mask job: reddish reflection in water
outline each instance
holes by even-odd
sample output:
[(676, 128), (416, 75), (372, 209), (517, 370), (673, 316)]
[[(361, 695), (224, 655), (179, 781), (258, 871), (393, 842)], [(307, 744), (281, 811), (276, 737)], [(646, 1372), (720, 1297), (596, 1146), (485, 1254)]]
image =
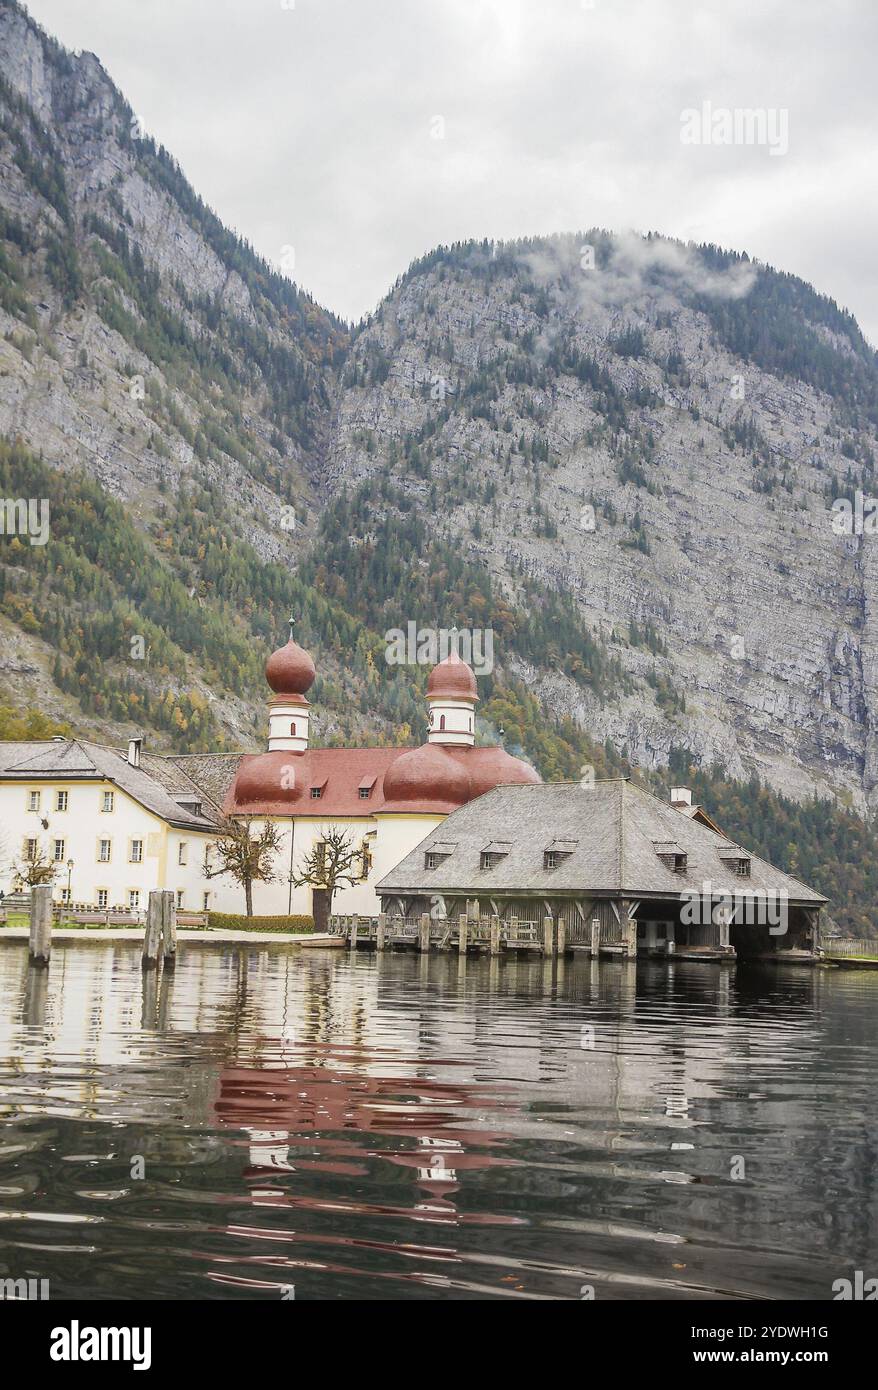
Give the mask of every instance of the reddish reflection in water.
[[(364, 1176), (368, 1170), (364, 1160), (378, 1158), (410, 1171), (430, 1201), (415, 1209), (452, 1217), (458, 1214), (449, 1196), (458, 1190), (460, 1172), (510, 1164), (514, 1161), (484, 1151), (507, 1140), (505, 1132), (467, 1126), (461, 1111), (520, 1109), (478, 1085), (407, 1076), (376, 1076), (334, 1065), (328, 1059), (295, 1066), (260, 1068), (228, 1066), (221, 1071), (214, 1111), (220, 1125), (246, 1131), (250, 1162), (242, 1174), (249, 1181), (264, 1182), (268, 1174), (310, 1169), (342, 1175)], [(298, 1136), (321, 1134), (319, 1157), (290, 1159), (290, 1150)], [(251, 1194), (259, 1204), (284, 1205), (296, 1199), (284, 1190), (262, 1189)], [(401, 1139), (408, 1148), (366, 1147), (353, 1133)], [(374, 1065), (376, 1059), (363, 1054), (359, 1059)]]

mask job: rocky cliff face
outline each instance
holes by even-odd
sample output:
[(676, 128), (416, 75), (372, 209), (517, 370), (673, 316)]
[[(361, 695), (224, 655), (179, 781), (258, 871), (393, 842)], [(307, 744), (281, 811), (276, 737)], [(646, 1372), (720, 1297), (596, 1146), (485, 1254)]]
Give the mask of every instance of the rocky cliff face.
[[(878, 386), (875, 359), (852, 320), (799, 282), (714, 249), (589, 234), (511, 246), (473, 245), (432, 253), (403, 277), (370, 321), (352, 334), (235, 239), (197, 198), (170, 157), (153, 146), (93, 55), (71, 56), (47, 39), (11, 0), (0, 3), (0, 436), (20, 439), (54, 468), (85, 472), (116, 498), (188, 590), (193, 609), (216, 602), (218, 579), (205, 560), (206, 543), (178, 544), (179, 496), (197, 483), (262, 564), (293, 572), (326, 544), (316, 532), (344, 496), (363, 495), (351, 544), (363, 546), (412, 506), (429, 519), (432, 537), (490, 580), (514, 633), (557, 595), (572, 595), (572, 619), (598, 649), (607, 679), (511, 636), (495, 650), (501, 668), (524, 681), (547, 709), (656, 768), (680, 745), (738, 775), (756, 772), (793, 795), (830, 787), (861, 809), (878, 802), (878, 538), (833, 534), (832, 499), (872, 489)], [(21, 623), (19, 606), (0, 611), (4, 640), (0, 688), (14, 702), (26, 677), (48, 710), (77, 719), (76, 699), (52, 685), (52, 640)], [(220, 727), (237, 746), (252, 739), (264, 693), (257, 679), (229, 690), (183, 642), (187, 681), (224, 709)], [(363, 617), (374, 630), (437, 618), (386, 593)], [(258, 594), (226, 613), (232, 632), (267, 634)], [(119, 735), (131, 725), (126, 716), (88, 708), (86, 728)], [(371, 673), (357, 696), (361, 712), (370, 710)]]
[[(609, 737), (645, 767), (667, 764), (670, 747), (679, 743), (741, 775), (755, 771), (797, 796), (829, 782), (861, 805), (876, 798), (876, 539), (834, 534), (831, 501), (854, 486), (870, 486), (875, 428), (858, 370), (875, 375), (874, 359), (849, 319), (831, 319), (815, 295), (777, 309), (781, 278), (735, 258), (715, 258), (665, 242), (629, 241), (590, 233), (532, 246), (467, 247), (429, 257), (406, 276), (354, 344), (335, 417), (327, 465), (332, 486), (388, 468), (416, 503), (436, 507), (435, 524), (465, 554), (486, 565), (512, 599), (521, 596), (520, 573), (574, 595), (584, 620), (635, 679), (634, 688), (609, 700), (536, 663), (522, 669), (548, 708), (570, 712), (599, 738)], [(757, 339), (767, 324), (788, 344), (793, 371), (780, 375), (759, 362), (770, 353)], [(729, 309), (754, 319), (757, 351), (743, 355), (720, 316)], [(632, 625), (656, 633), (652, 645), (631, 645)]]

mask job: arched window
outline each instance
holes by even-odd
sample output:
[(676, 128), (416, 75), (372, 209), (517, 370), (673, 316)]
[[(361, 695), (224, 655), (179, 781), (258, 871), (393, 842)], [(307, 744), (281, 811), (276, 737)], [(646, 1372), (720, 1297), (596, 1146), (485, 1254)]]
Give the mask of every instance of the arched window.
[(444, 713), (440, 718), (440, 731), (444, 731), (446, 722)]
[(296, 736), (296, 723), (292, 722), (290, 726), (290, 736)]
[(469, 731), (472, 732), (473, 728), (473, 720), (471, 715), (469, 718)]

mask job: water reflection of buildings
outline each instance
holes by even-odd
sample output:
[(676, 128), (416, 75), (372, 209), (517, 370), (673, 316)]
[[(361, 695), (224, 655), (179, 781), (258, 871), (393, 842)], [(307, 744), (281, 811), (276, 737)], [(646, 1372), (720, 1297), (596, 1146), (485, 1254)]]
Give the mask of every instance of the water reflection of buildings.
[[(861, 1045), (848, 1077), (874, 1057), (874, 1014), (837, 1007), (839, 996), (857, 997), (870, 983), (816, 972), (743, 974), (718, 967), (531, 960), (467, 961), (453, 957), (365, 956), (195, 947), (182, 952), (175, 975), (143, 980), (136, 946), (58, 947), (48, 973), (29, 972), (24, 949), (0, 944), (0, 1115), (13, 1119), (39, 1114), (119, 1120), (206, 1131), (224, 1154), (241, 1152), (222, 1180), (247, 1189), (250, 1202), (282, 1208), (323, 1199), (352, 1223), (368, 1185), (380, 1190), (370, 1210), (462, 1224), (479, 1218), (523, 1222), (529, 1203), (545, 1202), (554, 1250), (572, 1263), (628, 1223), (627, 1243), (715, 1238), (719, 1210), (735, 1214), (724, 1240), (794, 1250), (822, 1240), (856, 1258), (876, 1210), (873, 1113), (850, 1104), (834, 1075)], [(797, 1209), (786, 1200), (792, 1186), (811, 1212), (830, 1212), (825, 1228), (795, 1229)], [(748, 1184), (728, 1187), (728, 1160), (738, 1152), (747, 1158)], [(507, 1201), (503, 1207), (485, 1193), (488, 1179)]]
[[(494, 1117), (509, 1106), (491, 1089), (457, 1081), (440, 1082), (417, 1075), (370, 1075), (365, 1065), (374, 1066), (375, 1058), (361, 1051), (361, 1067), (349, 1056), (342, 1061), (330, 1054), (306, 1064), (261, 1069), (227, 1066), (220, 1072), (215, 1111), (220, 1125), (244, 1132), (248, 1137), (250, 1163), (242, 1175), (254, 1183), (274, 1173), (294, 1173), (298, 1168), (361, 1176), (367, 1171), (363, 1160), (381, 1159), (414, 1174), (418, 1186), (443, 1205), (422, 1208), (453, 1213), (448, 1199), (458, 1188), (460, 1171), (483, 1169), (510, 1161), (486, 1151), (504, 1142), (503, 1129), (472, 1128), (467, 1117), (489, 1106)], [(320, 1159), (291, 1157), (291, 1147), (305, 1147), (317, 1135)], [(256, 1199), (265, 1202), (266, 1192), (256, 1188)]]

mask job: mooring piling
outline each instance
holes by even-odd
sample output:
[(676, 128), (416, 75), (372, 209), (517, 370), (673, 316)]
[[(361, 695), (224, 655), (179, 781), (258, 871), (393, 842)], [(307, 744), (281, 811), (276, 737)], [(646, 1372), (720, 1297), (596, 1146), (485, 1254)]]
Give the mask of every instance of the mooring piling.
[(162, 894), (162, 947), (164, 964), (166, 968), (173, 968), (176, 963), (177, 941), (176, 906), (173, 892), (165, 890)]
[(51, 954), (52, 926), (52, 884), (42, 884), (31, 887), (30, 905), (29, 960), (33, 965), (48, 966)]
[(162, 931), (163, 906), (161, 890), (152, 890), (149, 894), (147, 910), (146, 926), (142, 959), (142, 968), (146, 969), (157, 967)]

